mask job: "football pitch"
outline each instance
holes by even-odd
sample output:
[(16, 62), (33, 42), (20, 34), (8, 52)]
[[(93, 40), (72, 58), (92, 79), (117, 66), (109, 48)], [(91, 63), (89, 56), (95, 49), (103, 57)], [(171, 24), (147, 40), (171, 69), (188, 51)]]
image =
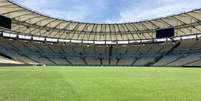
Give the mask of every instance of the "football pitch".
[(201, 69), (197, 68), (128, 68), (124, 67), (120, 68), (102, 67), (100, 68), (92, 67), (34, 67), (2, 67), (0, 70), (0, 101), (201, 101)]

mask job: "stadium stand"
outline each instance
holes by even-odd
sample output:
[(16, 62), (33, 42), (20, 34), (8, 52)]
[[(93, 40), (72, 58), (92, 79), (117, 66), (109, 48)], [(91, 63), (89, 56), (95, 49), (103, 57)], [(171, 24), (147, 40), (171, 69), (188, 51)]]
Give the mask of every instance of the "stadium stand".
[[(98, 66), (103, 65), (110, 66), (108, 65), (115, 66), (117, 65), (122, 66), (188, 66), (191, 64), (194, 66), (198, 65), (198, 64), (201, 59), (201, 52), (200, 54), (201, 49), (198, 47), (201, 43), (196, 42), (195, 39), (188, 40), (184, 42), (182, 42), (175, 50), (168, 54), (167, 53), (174, 46), (168, 43), (139, 45), (128, 45), (130, 46), (122, 45), (114, 46), (112, 54), (109, 50), (108, 46), (104, 45), (91, 45), (93, 46), (82, 44), (67, 44), (69, 45), (54, 43), (50, 44), (50, 43), (29, 42), (22, 40), (13, 40), (5, 38), (0, 38), (0, 53), (6, 56), (15, 61), (19, 61), (25, 64), (35, 64), (58, 65), (96, 65)], [(160, 60), (156, 61), (157, 57), (162, 56), (160, 55), (164, 55)], [(193, 46), (191, 44), (197, 44)], [(79, 47), (85, 47), (84, 49)], [(72, 50), (77, 50), (76, 52)]]
[[(82, 66), (201, 66), (201, 39), (200, 41), (201, 33), (201, 9), (198, 9), (180, 14), (157, 19), (147, 21), (127, 23), (111, 24), (104, 24), (86, 23), (70, 21), (49, 17), (28, 9), (9, 0), (0, 0), (0, 15), (12, 21), (10, 26), (6, 27), (0, 24), (0, 64), (4, 63), (32, 65), (59, 65)], [(170, 36), (163, 38), (156, 38), (158, 32), (168, 28), (175, 31), (174, 36)], [(160, 33), (160, 37), (164, 37), (162, 33)]]
[(17, 61), (13, 61), (12, 59), (5, 58), (7, 57), (0, 56), (0, 64), (24, 64), (22, 63)]

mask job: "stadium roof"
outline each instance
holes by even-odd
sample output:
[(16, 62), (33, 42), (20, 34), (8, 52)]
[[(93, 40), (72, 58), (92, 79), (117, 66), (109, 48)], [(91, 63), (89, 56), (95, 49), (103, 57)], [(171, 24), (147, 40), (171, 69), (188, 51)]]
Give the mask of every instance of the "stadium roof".
[(54, 18), (41, 14), (35, 11), (30, 10), (15, 3), (8, 0), (0, 0), (0, 15), (8, 17), (12, 19), (12, 30), (2, 30), (20, 34), (22, 35), (42, 37), (46, 37), (60, 39), (68, 40), (89, 41), (120, 41), (141, 40), (152, 39), (156, 38), (156, 30), (159, 29), (172, 28), (173, 26), (176, 30), (176, 36), (181, 36), (199, 33), (201, 32), (201, 9), (197, 9), (192, 11), (166, 17), (151, 20), (136, 22), (125, 23), (105, 24), (88, 23), (72, 21), (67, 21), (62, 19)]

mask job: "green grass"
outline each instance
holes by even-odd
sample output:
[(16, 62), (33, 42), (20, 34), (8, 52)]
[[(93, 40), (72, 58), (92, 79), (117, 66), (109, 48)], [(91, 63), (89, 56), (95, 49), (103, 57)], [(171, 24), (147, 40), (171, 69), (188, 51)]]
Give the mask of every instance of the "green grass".
[(24, 67), (20, 68), (0, 68), (0, 101), (201, 101), (201, 69), (195, 68), (70, 68), (72, 67), (66, 68), (63, 67), (59, 68), (50, 67), (48, 68), (27, 68)]

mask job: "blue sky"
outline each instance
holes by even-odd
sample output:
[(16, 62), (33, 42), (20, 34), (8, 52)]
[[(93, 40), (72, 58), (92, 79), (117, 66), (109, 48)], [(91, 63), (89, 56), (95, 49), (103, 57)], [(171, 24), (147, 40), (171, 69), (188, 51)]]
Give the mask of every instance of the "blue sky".
[(71, 20), (84, 22), (97, 23), (114, 23), (131, 22), (140, 21), (144, 20), (157, 18), (179, 13), (192, 10), (195, 9), (201, 8), (201, 0), (13, 0), (13, 1), (33, 10), (40, 12), (40, 13), (54, 17), (61, 18), (67, 20)]

